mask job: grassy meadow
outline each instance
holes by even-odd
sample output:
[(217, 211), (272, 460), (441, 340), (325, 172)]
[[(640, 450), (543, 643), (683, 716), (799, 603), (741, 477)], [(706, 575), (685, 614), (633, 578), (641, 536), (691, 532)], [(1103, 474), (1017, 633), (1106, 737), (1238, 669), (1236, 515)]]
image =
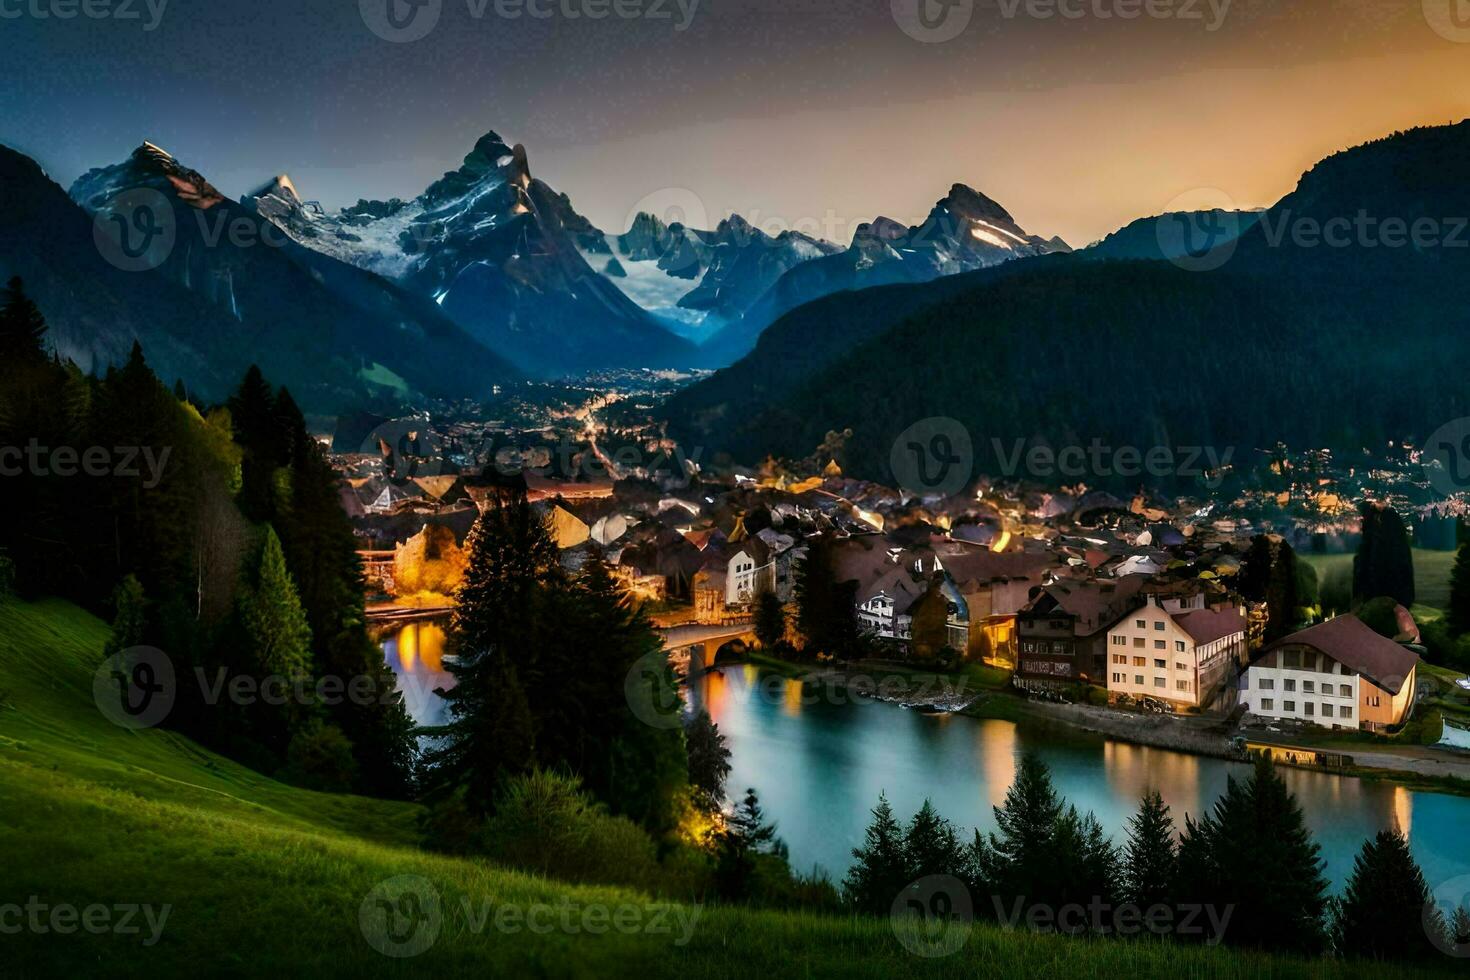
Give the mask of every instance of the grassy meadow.
[[(854, 978), (909, 976), (1227, 977), (1361, 975), (1388, 980), (1411, 972), (1257, 956), (1229, 950), (1176, 947), (1156, 942), (1096, 942), (974, 927), (961, 951), (941, 958), (911, 954), (887, 921), (659, 904), (653, 897), (612, 889), (569, 885), (424, 851), (417, 846), (418, 806), (302, 791), (254, 773), (165, 730), (129, 732), (107, 722), (93, 705), (92, 679), (107, 632), (105, 625), (65, 602), (0, 602), (0, 976), (376, 976), (678, 977), (840, 976)], [(159, 930), (133, 934), (8, 930), (5, 908), (35, 901), (49, 907), (136, 904), (169, 911)], [(413, 959), (384, 956), (373, 944), (401, 952), (409, 948), (386, 940), (371, 914), (378, 899), (400, 900), (382, 884), (403, 877), (420, 900), (411, 937), (426, 947)], [(552, 907), (532, 930), (526, 916), (537, 907)]]

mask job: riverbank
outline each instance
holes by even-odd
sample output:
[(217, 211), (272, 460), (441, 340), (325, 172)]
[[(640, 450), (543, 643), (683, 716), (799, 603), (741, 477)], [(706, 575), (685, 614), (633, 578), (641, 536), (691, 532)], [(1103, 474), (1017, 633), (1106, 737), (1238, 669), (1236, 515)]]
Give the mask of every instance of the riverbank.
[[(980, 665), (969, 665), (954, 673), (925, 671), (886, 661), (806, 666), (752, 652), (743, 660), (764, 671), (911, 709), (964, 715), (972, 718), (1057, 726), (1121, 742), (1225, 760), (1239, 759), (1231, 740), (1242, 733), (1257, 741), (1319, 749), (1326, 747), (1309, 738), (1293, 739), (1289, 734), (1239, 729), (1216, 716), (1147, 714), (1094, 705), (1056, 703), (1029, 699), (1009, 687), (1009, 673)], [(1402, 746), (1356, 741), (1330, 749), (1353, 756), (1353, 766), (1331, 770), (1301, 767), (1343, 776), (1390, 782), (1415, 789), (1470, 797), (1470, 757), (1419, 746)]]

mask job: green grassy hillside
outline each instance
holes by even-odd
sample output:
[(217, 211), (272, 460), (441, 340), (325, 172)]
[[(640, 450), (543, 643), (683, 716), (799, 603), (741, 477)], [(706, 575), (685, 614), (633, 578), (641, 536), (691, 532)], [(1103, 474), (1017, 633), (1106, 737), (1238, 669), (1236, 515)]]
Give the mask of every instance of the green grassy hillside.
[[(419, 851), (414, 845), (415, 806), (299, 791), (250, 772), (169, 732), (127, 732), (108, 723), (92, 706), (91, 677), (107, 632), (103, 624), (65, 603), (0, 604), (0, 976), (184, 975), (523, 976), (581, 977), (944, 976), (1008, 975), (1249, 977), (1327, 974), (1331, 965), (1143, 943), (1088, 942), (975, 928), (961, 953), (939, 959), (909, 953), (886, 922), (657, 905), (650, 898), (623, 891), (571, 886)], [(416, 959), (383, 956), (366, 939), (359, 912), (379, 884), (403, 875), (418, 876), (421, 897), (437, 892), (440, 904), (438, 940)], [(19, 920), (4, 908), (33, 902), (50, 907), (137, 904), (171, 908), (158, 934), (140, 917), (138, 935), (6, 931)], [(503, 917), (539, 905), (559, 907), (532, 932)], [(1376, 979), (1410, 975), (1374, 967)], [(475, 923), (491, 907), (487, 927)]]

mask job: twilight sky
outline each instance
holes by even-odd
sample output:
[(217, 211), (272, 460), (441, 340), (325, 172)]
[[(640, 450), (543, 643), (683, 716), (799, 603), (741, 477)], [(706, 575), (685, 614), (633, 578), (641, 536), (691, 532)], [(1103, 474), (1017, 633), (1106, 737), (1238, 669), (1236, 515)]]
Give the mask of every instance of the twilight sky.
[[(334, 208), (361, 198), (414, 197), (491, 129), (527, 146), (533, 173), (570, 195), (575, 206), (606, 231), (622, 231), (637, 208), (703, 210), (710, 223), (735, 210), (769, 231), (793, 226), (846, 244), (857, 224), (880, 214), (915, 222), (958, 180), (1005, 204), (1026, 230), (1082, 244), (1176, 201), (1266, 206), (1291, 189), (1303, 169), (1337, 149), (1417, 124), (1453, 122), (1470, 115), (1470, 5), (1463, 0), (621, 0), (420, 0), (419, 21), (409, 0), (0, 0), (0, 49), (8, 70), (0, 101), (0, 141), (36, 157), (63, 186), (149, 138), (235, 196), (288, 171), (303, 194)], [(419, 40), (392, 42), (373, 32), (390, 2), (416, 33), (436, 24)], [(138, 19), (53, 15), (124, 4)], [(617, 9), (667, 14), (634, 18), (566, 15)], [(918, 3), (928, 4), (930, 31), (914, 14)]]

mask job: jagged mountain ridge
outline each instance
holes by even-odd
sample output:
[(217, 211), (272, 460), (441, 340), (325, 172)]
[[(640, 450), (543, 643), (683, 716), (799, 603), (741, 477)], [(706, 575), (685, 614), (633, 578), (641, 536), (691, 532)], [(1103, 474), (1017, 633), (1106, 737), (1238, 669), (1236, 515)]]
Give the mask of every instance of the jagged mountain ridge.
[[(200, 399), (223, 399), (252, 363), (258, 363), (274, 381), (289, 386), (305, 409), (326, 414), (364, 405), (390, 408), (421, 397), (478, 397), (494, 383), (518, 377), (513, 368), (476, 344), (436, 310), (421, 310), (402, 290), (346, 266), (337, 288), (356, 295), (350, 303), (311, 269), (318, 255), (259, 243), (241, 249), (231, 241), (261, 234), (258, 220), (227, 200), (209, 182), (151, 143), (142, 145), (120, 165), (88, 173), (80, 191), (103, 212), (96, 219), (28, 157), (0, 146), (0, 172), (5, 190), (0, 208), (0, 274), (20, 276), (48, 320), (49, 341), (60, 355), (93, 372), (122, 363), (135, 340), (165, 380), (182, 379)], [(145, 198), (161, 209), (154, 217), (174, 222), (170, 248), (141, 252), (141, 264), (121, 268), (100, 231), (111, 216), (117, 194), (129, 190), (157, 195)]]
[(833, 293), (899, 283), (920, 283), (1002, 264), (1014, 259), (1071, 251), (1060, 238), (1045, 239), (1025, 232), (1003, 206), (965, 184), (955, 184), (946, 197), (937, 202), (922, 225), (908, 226), (884, 216), (859, 226), (847, 250), (797, 265), (782, 275), (757, 303), (707, 344), (708, 352), (715, 362), (733, 363), (752, 350), (763, 331), (787, 312)]
[(531, 176), (524, 146), (509, 146), (493, 131), (480, 139), (458, 169), (447, 173), (413, 200), (363, 201), (334, 215), (312, 209), (276, 185), (247, 203), (305, 247), (321, 250), (398, 282), (413, 293), (430, 298), (476, 338), (538, 374), (555, 375), (608, 366), (687, 367), (696, 359), (693, 347), (669, 332), (589, 264), (583, 253), (610, 252), (601, 233), (574, 211), (568, 198)]
[[(665, 410), (672, 434), (711, 453), (753, 464), (768, 452), (800, 459), (834, 430), (854, 429), (843, 463), (849, 472), (886, 480), (894, 440), (906, 427), (933, 415), (956, 418), (972, 432), (980, 469), (1003, 472), (989, 449), (1021, 439), (1028, 445), (1209, 446), (1246, 453), (1278, 441), (1350, 452), (1426, 437), (1441, 425), (1470, 413), (1470, 403), (1451, 366), (1470, 356), (1470, 247), (1464, 220), (1442, 216), (1470, 214), (1470, 122), (1403, 133), (1332, 156), (1304, 175), (1297, 188), (1196, 269), (1179, 261), (1116, 259), (1090, 252), (1033, 258), (920, 286), (897, 286), (832, 297), (795, 311), (768, 329), (750, 357), (677, 395)], [(1369, 230), (1329, 245), (1319, 232), (1333, 222), (1353, 227), (1363, 215)], [(1114, 243), (1145, 253), (1154, 234), (1147, 220)], [(1444, 233), (1440, 245), (1413, 242), (1401, 232), (1423, 221)], [(822, 353), (791, 368), (796, 350)], [(1392, 226), (1401, 229), (1395, 247), (1382, 238)]]

